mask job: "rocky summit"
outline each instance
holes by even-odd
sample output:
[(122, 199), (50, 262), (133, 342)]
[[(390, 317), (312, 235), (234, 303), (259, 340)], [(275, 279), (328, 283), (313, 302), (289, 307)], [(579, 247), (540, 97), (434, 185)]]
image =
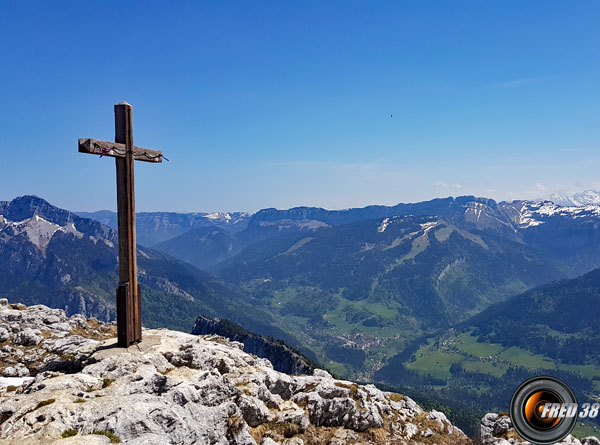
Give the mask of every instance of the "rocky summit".
[[(513, 430), (508, 417), (490, 413), (482, 419), (475, 440), (468, 438), (439, 411), (426, 412), (414, 401), (403, 395), (381, 391), (374, 386), (335, 379), (324, 370), (315, 369), (311, 375), (290, 375), (276, 371), (268, 360), (243, 352), (243, 344), (215, 335), (194, 335), (163, 329), (144, 329), (142, 342), (127, 349), (116, 347), (114, 325), (76, 315), (67, 317), (63, 311), (40, 305), (9, 304), (6, 299), (0, 299), (0, 433), (2, 444), (99, 444), (106, 443), (161, 444), (327, 445), (358, 444), (516, 445), (524, 443)], [(600, 442), (593, 438), (579, 440), (569, 437), (563, 444), (596, 445)]]
[(244, 352), (242, 344), (214, 335), (194, 335), (162, 329), (144, 330), (142, 342), (127, 349), (117, 347), (114, 338), (115, 326), (77, 315), (67, 317), (62, 311), (39, 305), (27, 307), (21, 304), (9, 304), (4, 298), (0, 303), (0, 352), (2, 356), (0, 387), (0, 442), (8, 444), (50, 443), (63, 444), (83, 443), (88, 444), (118, 442), (136, 444), (246, 444), (281, 445), (362, 443), (367, 444), (467, 444), (472, 442), (439, 411), (425, 412), (409, 397), (381, 391), (374, 386), (333, 379), (326, 371), (317, 369), (310, 375), (291, 376), (274, 370), (269, 361)]

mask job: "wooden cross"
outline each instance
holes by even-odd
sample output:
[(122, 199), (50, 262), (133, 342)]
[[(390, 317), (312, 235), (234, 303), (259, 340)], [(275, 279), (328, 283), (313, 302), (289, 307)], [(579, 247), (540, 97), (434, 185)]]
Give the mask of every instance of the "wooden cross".
[(119, 284), (117, 290), (117, 330), (119, 346), (126, 347), (142, 339), (141, 324), (141, 295), (137, 275), (134, 174), (134, 160), (162, 163), (162, 152), (133, 146), (132, 106), (125, 102), (114, 105), (115, 119), (115, 143), (93, 139), (79, 139), (78, 148), (79, 152), (111, 157), (115, 158), (116, 166), (118, 221)]

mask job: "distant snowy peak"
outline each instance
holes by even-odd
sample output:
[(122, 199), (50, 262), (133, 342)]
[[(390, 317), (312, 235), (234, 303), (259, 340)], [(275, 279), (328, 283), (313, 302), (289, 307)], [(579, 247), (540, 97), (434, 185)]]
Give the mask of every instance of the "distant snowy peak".
[(203, 216), (206, 218), (214, 220), (219, 220), (230, 221), (232, 216), (228, 213), (224, 213), (216, 212), (217, 213), (213, 213), (205, 215)]
[(524, 207), (529, 211), (536, 213), (543, 216), (551, 216), (558, 215), (574, 217), (595, 216), (600, 216), (600, 205), (594, 204), (590, 204), (574, 206), (562, 206), (550, 201), (543, 201), (539, 202), (532, 202), (524, 203)]
[(548, 201), (516, 201), (508, 204), (506, 209), (512, 220), (520, 229), (524, 229), (544, 224), (549, 218), (577, 219), (590, 218), (596, 220), (600, 219), (600, 205), (596, 205), (592, 204), (575, 206), (563, 206), (547, 200)]
[(235, 224), (249, 217), (251, 215), (244, 212), (228, 213), (218, 212), (214, 212), (216, 213), (204, 214), (203, 217), (216, 222), (217, 221), (222, 222), (228, 224)]
[(600, 192), (591, 190), (587, 190), (582, 192), (571, 195), (559, 194), (554, 194), (546, 199), (558, 205), (568, 207), (575, 207), (593, 205), (600, 205)]

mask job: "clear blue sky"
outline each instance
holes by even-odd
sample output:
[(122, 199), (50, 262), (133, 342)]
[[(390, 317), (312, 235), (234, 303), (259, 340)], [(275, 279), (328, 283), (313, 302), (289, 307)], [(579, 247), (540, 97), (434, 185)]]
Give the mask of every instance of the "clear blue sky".
[(137, 210), (254, 211), (260, 208), (312, 205), (334, 208), (426, 200), (438, 196), (473, 194), (501, 199), (534, 198), (556, 192), (600, 187), (600, 2), (594, 1), (377, 1), (242, 1), (238, 2), (78, 1), (0, 1), (0, 201), (33, 193), (71, 210), (115, 209), (114, 160), (76, 153), (78, 137), (114, 138), (113, 104), (125, 99), (134, 106), (135, 145), (161, 149), (171, 161), (160, 165), (136, 163)]

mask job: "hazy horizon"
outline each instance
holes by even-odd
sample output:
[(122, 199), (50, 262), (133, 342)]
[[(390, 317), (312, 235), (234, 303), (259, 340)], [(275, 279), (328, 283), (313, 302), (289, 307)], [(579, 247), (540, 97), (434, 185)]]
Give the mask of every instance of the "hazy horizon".
[[(244, 213), (253, 214), (261, 210), (272, 208), (279, 210), (288, 210), (293, 208), (302, 207), (322, 208), (326, 210), (335, 211), (340, 211), (371, 206), (393, 206), (401, 204), (409, 204), (416, 203), (438, 199), (446, 199), (450, 198), (455, 199), (467, 196), (473, 196), (477, 198), (493, 199), (497, 202), (509, 202), (515, 200), (497, 200), (488, 196), (483, 196), (464, 194), (458, 194), (454, 195), (441, 196), (419, 201), (400, 201), (388, 204), (372, 203), (361, 206), (338, 208), (326, 207), (315, 205), (300, 205), (288, 207), (281, 207), (269, 206), (263, 207), (253, 210), (241, 210), (237, 209), (219, 210), (193, 210), (189, 211), (165, 209), (144, 210), (136, 209), (136, 213), (204, 213), (208, 214), (215, 213)], [(106, 211), (116, 213), (116, 206), (113, 208), (99, 208), (90, 210), (71, 208), (61, 206), (38, 194), (25, 194), (6, 199), (0, 199), (0, 201), (9, 202), (19, 197), (32, 195), (45, 200), (52, 205), (77, 213), (90, 213)], [(529, 199), (531, 201), (548, 200), (552, 196), (540, 196), (540, 197)], [(600, 195), (600, 192), (593, 190), (584, 190), (593, 192)]]

